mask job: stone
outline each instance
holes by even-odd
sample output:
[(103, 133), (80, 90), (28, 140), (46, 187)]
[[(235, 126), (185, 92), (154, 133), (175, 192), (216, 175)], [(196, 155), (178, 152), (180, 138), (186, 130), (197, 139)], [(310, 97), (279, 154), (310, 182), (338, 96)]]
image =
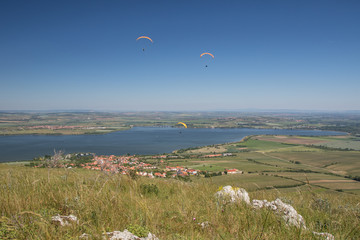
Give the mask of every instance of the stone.
[(299, 214), (297, 212), (291, 205), (283, 203), (280, 199), (276, 199), (275, 201), (269, 202), (266, 200), (258, 200), (254, 199), (252, 202), (252, 206), (257, 209), (264, 208), (264, 207), (269, 209), (275, 212), (281, 216), (287, 224), (295, 226), (298, 228), (302, 227), (302, 228), (306, 229), (306, 225), (304, 220), (302, 216)]
[(302, 228), (306, 229), (305, 221), (304, 221), (303, 217), (299, 214), (297, 212), (291, 205), (284, 203), (279, 199), (277, 199), (273, 202), (277, 208), (275, 211), (279, 214), (280, 214), (287, 224), (296, 226), (298, 228), (302, 227)]
[(216, 198), (222, 202), (223, 204), (239, 202), (243, 201), (247, 203), (248, 204), (250, 204), (250, 198), (246, 190), (242, 188), (234, 188), (231, 186), (225, 186), (215, 194)]
[(210, 227), (210, 222), (207, 221), (200, 223), (197, 224), (200, 225), (202, 229), (204, 229)]
[(104, 235), (104, 239), (117, 240), (159, 240), (155, 235), (149, 232), (148, 236), (143, 238), (141, 238), (133, 234), (126, 229), (123, 232), (119, 231), (107, 232), (105, 237)]
[(335, 238), (332, 234), (328, 233), (318, 232), (312, 232), (313, 234), (319, 236), (323, 237), (323, 239), (328, 240), (335, 240)]
[(257, 209), (263, 208), (264, 207), (269, 208), (274, 211), (277, 209), (276, 205), (272, 204), (272, 202), (268, 202), (267, 200), (258, 200), (254, 199), (252, 202), (252, 206)]
[(72, 224), (73, 223), (78, 224), (78, 220), (76, 216), (72, 215), (65, 216), (57, 215), (55, 216), (53, 216), (51, 220), (52, 220), (52, 222), (61, 226), (67, 226)]

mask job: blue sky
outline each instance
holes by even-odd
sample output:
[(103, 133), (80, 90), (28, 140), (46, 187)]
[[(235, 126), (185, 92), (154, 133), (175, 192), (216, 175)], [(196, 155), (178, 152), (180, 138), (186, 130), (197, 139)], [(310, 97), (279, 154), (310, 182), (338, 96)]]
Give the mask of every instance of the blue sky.
[[(0, 110), (71, 110), (75, 109), (132, 111), (147, 110), (191, 111), (204, 110), (272, 109), (318, 110), (360, 110), (360, 2), (356, 0), (340, 1), (325, 0), (281, 1), (250, 0), (246, 1), (120, 1), (35, 1), (5, 0), (0, 2)], [(141, 34), (151, 37), (155, 42), (142, 51), (143, 41), (135, 41)], [(209, 51), (215, 55), (215, 59), (199, 57), (201, 53)]]

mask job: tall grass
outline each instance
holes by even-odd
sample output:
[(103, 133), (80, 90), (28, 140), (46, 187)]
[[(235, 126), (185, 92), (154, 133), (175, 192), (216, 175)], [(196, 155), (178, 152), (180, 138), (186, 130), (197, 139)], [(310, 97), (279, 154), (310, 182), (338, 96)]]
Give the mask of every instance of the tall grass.
[[(224, 206), (219, 206), (214, 198), (214, 194), (220, 186), (210, 183), (192, 183), (173, 180), (139, 178), (134, 180), (126, 176), (116, 174), (112, 175), (103, 172), (78, 169), (38, 169), (0, 164), (0, 207), (1, 211), (0, 228), (0, 239), (76, 239), (83, 233), (87, 233), (98, 239), (105, 231), (123, 230), (131, 225), (145, 227), (162, 239), (317, 239), (308, 231), (287, 226), (280, 217), (267, 210), (255, 210), (245, 204), (236, 204)], [(325, 231), (333, 234), (340, 239), (356, 239), (360, 234), (359, 226), (360, 220), (359, 196), (335, 192), (320, 192), (302, 187), (296, 188), (292, 191), (265, 190), (250, 193), (251, 198), (272, 200), (279, 197), (293, 205), (306, 221), (308, 228), (320, 232)], [(51, 223), (51, 217), (57, 214), (65, 215), (74, 214), (79, 218), (79, 224), (66, 227), (60, 227)], [(206, 221), (210, 224), (203, 229), (199, 224)]]

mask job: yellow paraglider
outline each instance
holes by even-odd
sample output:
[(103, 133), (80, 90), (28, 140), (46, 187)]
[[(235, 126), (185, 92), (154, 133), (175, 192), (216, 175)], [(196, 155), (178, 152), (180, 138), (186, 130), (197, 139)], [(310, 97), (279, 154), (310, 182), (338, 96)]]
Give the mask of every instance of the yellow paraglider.
[(204, 56), (205, 55), (210, 55), (213, 59), (214, 57), (214, 55), (208, 52), (205, 52), (201, 54), (200, 57)]
[[(201, 54), (200, 57), (203, 57), (204, 55), (208, 55), (212, 57), (214, 59), (215, 58), (214, 55), (208, 52), (205, 52)], [(206, 67), (208, 67), (207, 63), (205, 66)], [(207, 60), (205, 61), (209, 62), (211, 61)]]
[(187, 125), (186, 124), (182, 122), (178, 122), (177, 125), (183, 125), (186, 129), (187, 127)]
[[(146, 36), (141, 36), (137, 38), (136, 41), (140, 40), (141, 39), (146, 39), (150, 41), (152, 44), (153, 42), (153, 41), (150, 37)], [(147, 44), (151, 44), (149, 42), (145, 41), (146, 42), (142, 42), (142, 51), (146, 51), (144, 50), (148, 47), (146, 46), (150, 46)]]
[(137, 42), (139, 39), (147, 39), (151, 41), (153, 44), (153, 40), (149, 37), (145, 36), (141, 36), (136, 39)]

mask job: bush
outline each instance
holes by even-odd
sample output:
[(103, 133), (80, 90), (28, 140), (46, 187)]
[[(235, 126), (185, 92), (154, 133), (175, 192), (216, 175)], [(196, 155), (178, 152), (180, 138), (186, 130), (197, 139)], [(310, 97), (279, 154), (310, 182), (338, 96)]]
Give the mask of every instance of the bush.
[(137, 173), (136, 175), (136, 170), (130, 170), (129, 173), (130, 178), (134, 180), (136, 180), (138, 177)]
[(132, 233), (133, 234), (141, 238), (146, 237), (147, 237), (150, 231), (145, 227), (135, 224), (130, 224), (132, 225), (129, 225), (126, 229)]
[(153, 194), (157, 196), (159, 192), (159, 187), (158, 189), (157, 185), (153, 184), (141, 184), (140, 187), (141, 194), (145, 195), (149, 195)]

